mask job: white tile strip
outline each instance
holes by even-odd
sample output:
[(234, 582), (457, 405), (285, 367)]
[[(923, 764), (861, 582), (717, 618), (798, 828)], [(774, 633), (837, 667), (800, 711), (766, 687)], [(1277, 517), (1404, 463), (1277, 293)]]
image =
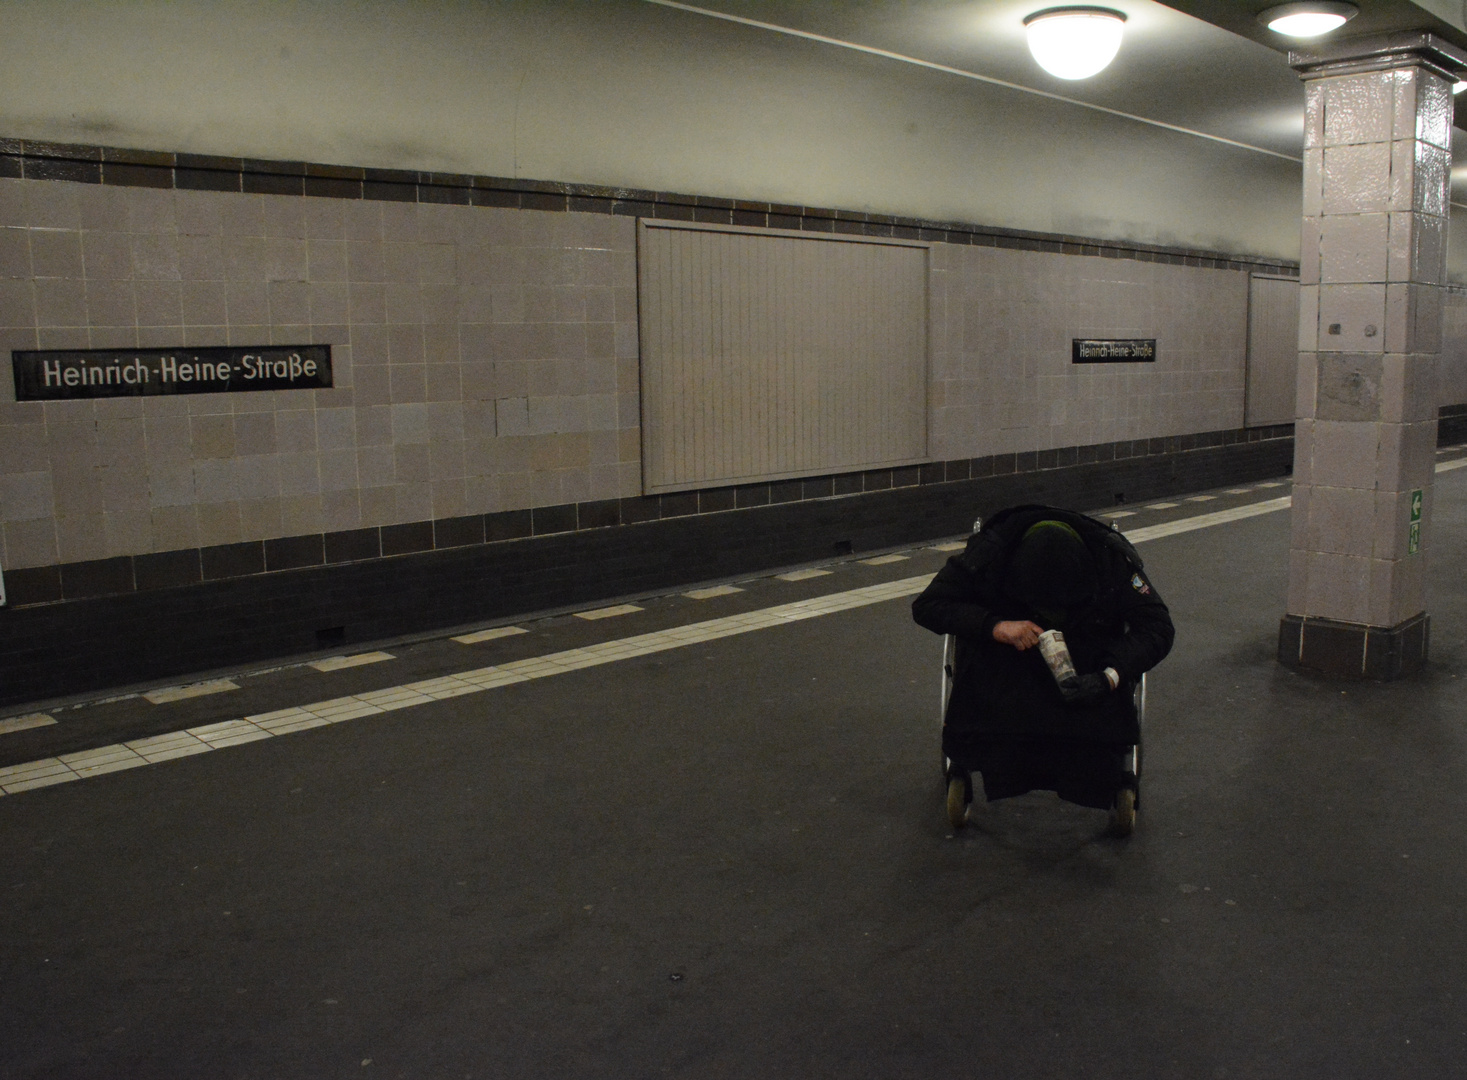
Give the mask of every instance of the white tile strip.
[(789, 582), (796, 582), (811, 579), (817, 577), (831, 575), (831, 571), (823, 569), (812, 568), (775, 575), (778, 580)]
[(213, 747), (185, 731), (170, 733), (134, 741), (124, 744), (130, 749), (152, 763), (205, 752)]
[(1261, 515), (1288, 508), (1291, 504), (1291, 495), (1280, 498), (1200, 515), (1171, 522), (1141, 528), (1125, 533), (1126, 537), (1134, 544)]
[(888, 554), (867, 559), (859, 560), (862, 564), (870, 566), (878, 566), (885, 565), (901, 561), (906, 561), (911, 557), (903, 554)]
[(575, 613), (576, 617), (587, 620), (596, 620), (630, 614), (644, 609), (634, 604), (622, 604), (588, 611)]
[(40, 777), (70, 771), (58, 758), (49, 758), (36, 761), (0, 768), (0, 788), (16, 782), (21, 782)]
[(505, 626), (454, 637), (454, 641), (468, 645), (526, 633), (523, 628), (512, 626)]
[(56, 720), (47, 713), (33, 713), (0, 720), (0, 735), (55, 724)]
[(1180, 504), (1173, 502), (1159, 502), (1145, 507), (1145, 509), (1150, 510), (1161, 510), (1175, 508)]
[(153, 704), (161, 704), (240, 689), (232, 680), (221, 679), (187, 685), (163, 688), (142, 694), (143, 698)]
[(1202, 502), (1215, 500), (1217, 496), (1208, 494), (1204, 494), (1186, 498), (1184, 502)]
[(310, 667), (322, 672), (329, 672), (377, 663), (395, 658), (392, 654), (381, 651), (351, 655), (331, 657), (308, 663)]
[(1439, 473), (1467, 467), (1467, 458), (1438, 463), (1435, 467), (1435, 471)]
[(146, 765), (148, 760), (124, 745), (113, 745), (72, 754), (63, 755), (58, 759), (80, 778)]
[(681, 595), (694, 600), (704, 600), (738, 593), (745, 591), (737, 586), (729, 585), (720, 585), (686, 592)]
[[(0, 768), (0, 793), (9, 794), (200, 753), (539, 678), (674, 649), (691, 644), (774, 627), (917, 594), (932, 580), (926, 574), (777, 606), (417, 682), (231, 720), (61, 756)], [(1292, 497), (1284, 497), (1136, 530), (1126, 535), (1134, 544), (1268, 513), (1289, 507)], [(822, 570), (805, 570), (788, 576), (798, 580), (830, 573)], [(937, 550), (955, 550), (966, 545), (954, 542)], [(389, 659), (388, 653), (360, 654)]]
[(941, 552), (954, 552), (963, 550), (966, 546), (966, 541), (953, 541), (942, 544), (931, 545), (929, 550)]

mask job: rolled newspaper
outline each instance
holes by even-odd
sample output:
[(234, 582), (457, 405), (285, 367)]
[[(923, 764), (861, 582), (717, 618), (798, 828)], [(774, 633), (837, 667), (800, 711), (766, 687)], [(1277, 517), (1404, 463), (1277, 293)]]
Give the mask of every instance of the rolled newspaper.
[(1061, 631), (1048, 629), (1039, 636), (1038, 647), (1057, 684), (1063, 686), (1066, 680), (1075, 679), (1077, 672)]

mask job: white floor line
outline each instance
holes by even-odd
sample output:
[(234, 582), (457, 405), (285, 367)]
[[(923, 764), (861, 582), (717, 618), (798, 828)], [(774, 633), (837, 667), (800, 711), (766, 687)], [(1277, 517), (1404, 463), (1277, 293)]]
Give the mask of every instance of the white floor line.
[(859, 560), (862, 564), (872, 566), (878, 566), (903, 561), (909, 560), (910, 556), (902, 554), (889, 554), (868, 559)]
[(1435, 471), (1439, 473), (1457, 469), (1467, 467), (1467, 458), (1444, 462), (1436, 464)]
[(832, 572), (824, 569), (812, 568), (775, 575), (778, 580), (789, 582), (797, 582), (831, 574)]
[[(315, 727), (387, 712), (682, 647), (916, 595), (931, 581), (931, 573), (915, 576), (753, 611), (415, 682), (216, 723), (46, 759), (0, 768), (0, 793), (6, 795), (269, 738)], [(1288, 507), (1292, 498), (1285, 497), (1140, 529), (1126, 534), (1134, 544), (1264, 514)]]
[(161, 704), (224, 692), (238, 690), (239, 686), (231, 680), (224, 679), (203, 682), (187, 685), (163, 688), (141, 694), (143, 698), (153, 704)]
[(1288, 508), (1292, 501), (1291, 495), (1165, 523), (1141, 528), (1126, 532), (1126, 537), (1134, 544), (1261, 515)]
[(640, 606), (632, 604), (623, 604), (598, 609), (575, 613), (576, 617), (586, 620), (595, 620), (629, 614), (643, 610)]
[(309, 663), (308, 666), (322, 672), (328, 672), (356, 667), (396, 659), (391, 653), (380, 651), (366, 653), (331, 657)]
[(453, 637), (452, 640), (464, 644), (475, 644), (487, 641), (527, 633), (524, 629), (513, 626), (506, 626), (471, 633)]
[(57, 722), (53, 717), (45, 713), (33, 713), (0, 720), (0, 734), (4, 734), (32, 729), (37, 727), (53, 725)]
[(695, 600), (705, 600), (739, 593), (745, 590), (733, 585), (720, 585), (686, 592), (682, 594), (684, 597)]

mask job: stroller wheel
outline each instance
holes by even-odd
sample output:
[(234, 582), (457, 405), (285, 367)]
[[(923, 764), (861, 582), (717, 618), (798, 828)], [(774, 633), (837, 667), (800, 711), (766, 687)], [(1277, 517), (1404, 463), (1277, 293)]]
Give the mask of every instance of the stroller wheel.
[(1112, 812), (1110, 830), (1112, 835), (1118, 837), (1129, 837), (1134, 830), (1136, 818), (1136, 792), (1127, 786), (1118, 792), (1115, 806)]
[(961, 829), (967, 823), (972, 798), (969, 778), (959, 773), (950, 773), (947, 786), (946, 803), (947, 814), (950, 825), (955, 829)]

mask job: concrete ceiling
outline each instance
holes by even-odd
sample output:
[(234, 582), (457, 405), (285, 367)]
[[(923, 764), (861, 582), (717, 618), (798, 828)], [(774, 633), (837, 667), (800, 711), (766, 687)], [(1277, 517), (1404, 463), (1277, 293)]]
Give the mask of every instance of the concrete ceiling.
[[(701, 0), (688, 4), (650, 0), (884, 51), (1076, 101), (1295, 159), (1302, 155), (1303, 87), (1287, 63), (1287, 50), (1301, 46), (1266, 29), (1255, 16), (1278, 0), (1104, 0), (1104, 5), (1127, 14), (1125, 39), (1117, 59), (1101, 74), (1078, 83), (1057, 79), (1040, 69), (1028, 52), (1022, 22), (1027, 14), (1056, 4), (1056, 0)], [(1463, 0), (1356, 0), (1361, 13), (1332, 37), (1426, 28), (1467, 47)], [(1467, 162), (1467, 136), (1458, 130), (1457, 162)], [(1467, 175), (1460, 175), (1458, 198), (1466, 193)]]

